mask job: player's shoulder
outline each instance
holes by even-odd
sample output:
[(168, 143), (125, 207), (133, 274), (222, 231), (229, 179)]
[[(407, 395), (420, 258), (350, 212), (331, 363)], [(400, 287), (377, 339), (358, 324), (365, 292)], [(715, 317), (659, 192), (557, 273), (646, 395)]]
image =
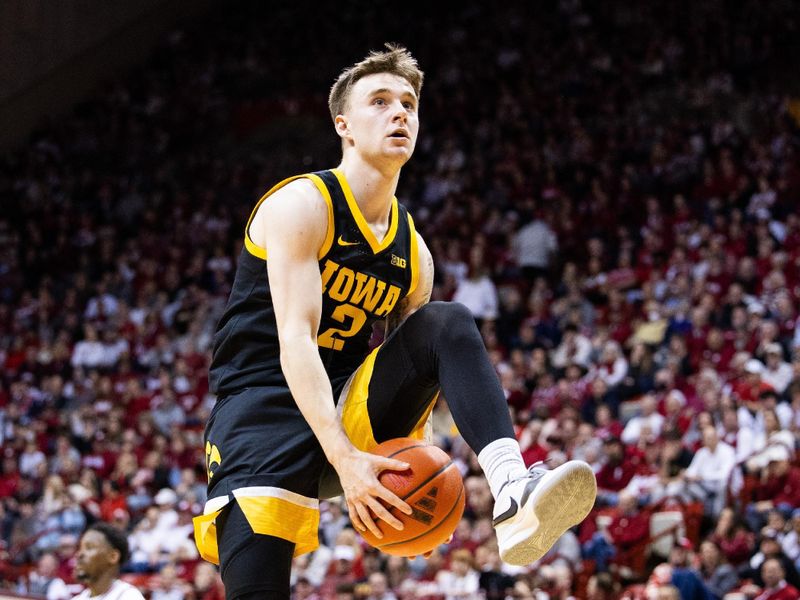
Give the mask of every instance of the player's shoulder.
[(144, 596), (136, 587), (129, 583), (118, 579), (114, 584), (115, 591), (118, 592), (114, 595), (115, 600), (144, 600)]
[(309, 176), (300, 176), (282, 186), (273, 193), (270, 198), (272, 202), (283, 201), (295, 202), (300, 201), (316, 202), (324, 199), (322, 193)]

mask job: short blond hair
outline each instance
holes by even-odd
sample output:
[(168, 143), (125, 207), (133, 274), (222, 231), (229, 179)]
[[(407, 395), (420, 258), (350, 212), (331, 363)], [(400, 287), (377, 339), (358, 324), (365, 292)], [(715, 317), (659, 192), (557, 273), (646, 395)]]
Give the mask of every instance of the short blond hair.
[(328, 102), (332, 120), (344, 112), (353, 86), (357, 81), (366, 76), (379, 73), (387, 73), (398, 76), (408, 81), (419, 99), (424, 76), (424, 74), (419, 68), (416, 60), (406, 48), (395, 44), (387, 43), (385, 51), (373, 51), (363, 60), (345, 69), (338, 77), (331, 89)]

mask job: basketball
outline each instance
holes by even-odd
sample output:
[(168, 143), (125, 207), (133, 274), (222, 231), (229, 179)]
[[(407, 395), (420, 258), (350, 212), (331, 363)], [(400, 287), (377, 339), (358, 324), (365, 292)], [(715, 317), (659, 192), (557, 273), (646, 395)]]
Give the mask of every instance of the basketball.
[(420, 555), (430, 551), (446, 541), (454, 531), (461, 518), (465, 504), (465, 494), (462, 478), (458, 468), (446, 452), (423, 441), (409, 438), (396, 438), (385, 442), (372, 449), (372, 453), (410, 463), (411, 468), (405, 472), (385, 471), (379, 475), (380, 482), (412, 507), (412, 515), (407, 515), (394, 508), (389, 511), (403, 523), (405, 529), (397, 530), (381, 520), (376, 521), (384, 537), (378, 540), (369, 530), (360, 533), (369, 544), (385, 553), (400, 556)]

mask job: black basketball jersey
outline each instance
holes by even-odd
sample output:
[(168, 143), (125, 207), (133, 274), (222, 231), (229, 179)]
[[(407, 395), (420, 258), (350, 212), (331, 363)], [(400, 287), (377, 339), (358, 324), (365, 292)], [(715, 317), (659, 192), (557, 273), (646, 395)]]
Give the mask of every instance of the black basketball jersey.
[(368, 353), (373, 323), (387, 316), (399, 301), (415, 289), (419, 274), (416, 235), (412, 218), (395, 197), (392, 201), (389, 229), (383, 241), (378, 241), (368, 226), (342, 173), (334, 169), (287, 178), (267, 192), (253, 210), (245, 230), (244, 244), (228, 304), (216, 330), (210, 374), (210, 385), (213, 392), (222, 396), (253, 386), (287, 386), (280, 366), (278, 333), (266, 267), (267, 253), (250, 239), (249, 228), (258, 207), (274, 192), (296, 178), (307, 178), (313, 182), (328, 204), (328, 231), (318, 257), (323, 297), (321, 318), (317, 341), (323, 363), (331, 381), (341, 381), (356, 369)]

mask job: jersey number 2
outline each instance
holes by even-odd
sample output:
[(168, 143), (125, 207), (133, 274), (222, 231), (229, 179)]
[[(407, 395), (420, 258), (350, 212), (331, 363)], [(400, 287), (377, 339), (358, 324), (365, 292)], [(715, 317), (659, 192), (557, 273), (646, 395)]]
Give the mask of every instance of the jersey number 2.
[(332, 314), (333, 319), (344, 324), (350, 319), (350, 326), (346, 329), (330, 328), (318, 336), (317, 342), (319, 347), (330, 348), (338, 351), (343, 349), (345, 342), (342, 338), (351, 337), (358, 333), (365, 324), (367, 319), (366, 315), (363, 310), (348, 304), (342, 304), (335, 309)]

